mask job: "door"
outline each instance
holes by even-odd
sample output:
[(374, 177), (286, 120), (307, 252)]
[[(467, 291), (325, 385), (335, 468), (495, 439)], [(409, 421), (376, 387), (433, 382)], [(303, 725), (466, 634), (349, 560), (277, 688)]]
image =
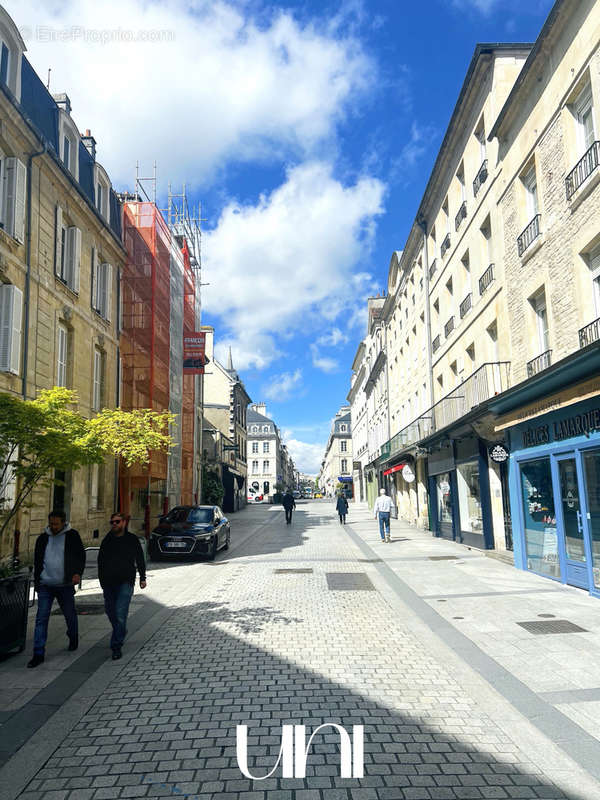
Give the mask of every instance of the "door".
[(592, 568), (593, 591), (600, 592), (600, 449), (583, 450), (582, 457), (584, 467), (585, 487), (585, 524), (589, 531)]
[(577, 459), (574, 453), (565, 456), (557, 457), (558, 479), (558, 487), (560, 496), (559, 509), (559, 534), (563, 537), (566, 555), (566, 583), (589, 590), (589, 576), (587, 558), (587, 528), (582, 509), (582, 481)]

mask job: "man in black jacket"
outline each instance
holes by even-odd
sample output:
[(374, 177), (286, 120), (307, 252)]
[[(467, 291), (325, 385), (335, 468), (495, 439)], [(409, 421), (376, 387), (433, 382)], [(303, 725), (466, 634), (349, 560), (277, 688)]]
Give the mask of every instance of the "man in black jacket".
[(136, 566), (139, 574), (141, 590), (146, 587), (146, 571), (143, 551), (138, 537), (126, 530), (126, 517), (118, 512), (111, 516), (111, 529), (101, 543), (98, 558), (98, 577), (104, 594), (105, 610), (113, 628), (110, 645), (112, 650), (112, 660), (120, 659), (122, 655), (122, 647), (125, 637), (128, 612), (136, 577)]
[(34, 585), (38, 595), (38, 604), (35, 627), (33, 656), (26, 666), (34, 668), (44, 661), (49, 619), (54, 599), (56, 598), (65, 618), (69, 640), (68, 651), (75, 651), (78, 646), (78, 623), (74, 601), (75, 587), (80, 581), (85, 565), (85, 550), (78, 532), (67, 525), (65, 512), (57, 510), (50, 513), (48, 519), (48, 525), (36, 541), (34, 553)]
[(289, 488), (284, 495), (282, 500), (282, 504), (285, 510), (286, 524), (291, 524), (292, 520), (292, 514), (293, 510), (296, 506), (294, 496)]

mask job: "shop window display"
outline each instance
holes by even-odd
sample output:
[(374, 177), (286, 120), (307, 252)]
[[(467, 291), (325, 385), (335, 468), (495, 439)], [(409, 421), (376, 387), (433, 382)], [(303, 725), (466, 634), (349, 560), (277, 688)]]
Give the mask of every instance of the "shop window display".
[(479, 468), (477, 460), (457, 466), (458, 495), (461, 531), (479, 533), (483, 533), (483, 524), (479, 477)]
[(527, 569), (553, 577), (560, 577), (560, 568), (558, 552), (558, 542), (550, 462), (549, 458), (544, 458), (524, 463), (520, 467), (525, 539), (527, 560)]
[(436, 477), (438, 508), (438, 519), (440, 523), (452, 524), (452, 511), (451, 494), (450, 477), (448, 473), (442, 473)]

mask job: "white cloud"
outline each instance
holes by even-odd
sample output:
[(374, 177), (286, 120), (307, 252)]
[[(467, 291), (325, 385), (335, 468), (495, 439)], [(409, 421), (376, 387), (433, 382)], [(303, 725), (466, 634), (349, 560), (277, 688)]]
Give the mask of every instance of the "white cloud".
[(495, 7), (499, 4), (499, 0), (453, 0), (453, 4), (457, 9), (471, 8), (477, 10), (485, 15), (489, 15)]
[(218, 313), (226, 329), (222, 334), (229, 343), (233, 342), (236, 365), (239, 369), (252, 365), (260, 368), (276, 357), (286, 336), (318, 329), (324, 319), (332, 322), (365, 294), (364, 287), (370, 277), (363, 272), (357, 278), (354, 271), (368, 254), (374, 235), (376, 217), (383, 212), (384, 185), (377, 179), (362, 176), (353, 185), (345, 185), (333, 176), (331, 165), (321, 161), (312, 161), (288, 170), (285, 182), (270, 194), (261, 196), (256, 205), (241, 205), (232, 201), (224, 208), (216, 228), (203, 235), (203, 278), (211, 284), (205, 290), (203, 302), (214, 313)]
[[(67, 92), (72, 102), (74, 119), (81, 130), (90, 127), (98, 143), (98, 157), (115, 183), (131, 185), (137, 160), (147, 175), (156, 158), (160, 177), (194, 186), (210, 178), (227, 159), (266, 160), (291, 154), (304, 158), (335, 137), (336, 126), (363, 92), (375, 83), (375, 67), (354, 38), (299, 22), (281, 9), (263, 13), (259, 20), (250, 16), (251, 5), (223, 0), (102, 0), (84, 0), (42, 5), (36, 0), (9, 0), (6, 7), (25, 37), (30, 60), (44, 81), (51, 66), (51, 92)], [(163, 41), (137, 41), (152, 36)]]
[(329, 373), (337, 371), (339, 367), (339, 362), (336, 360), (320, 353), (318, 348), (315, 344), (311, 344), (310, 346), (312, 358), (312, 363), (314, 367), (324, 372)]
[(348, 336), (341, 331), (338, 327), (334, 327), (328, 332), (322, 335), (315, 341), (318, 346), (329, 346), (334, 347), (348, 342)]
[(302, 382), (302, 370), (296, 369), (293, 373), (289, 372), (285, 372), (273, 378), (270, 383), (264, 386), (262, 390), (263, 395), (268, 399), (275, 401), (282, 402), (290, 398), (293, 394), (297, 394)]
[(314, 475), (317, 475), (320, 469), (325, 449), (325, 443), (309, 443), (294, 439), (287, 439), (286, 443), (293, 460), (295, 466), (299, 471)]

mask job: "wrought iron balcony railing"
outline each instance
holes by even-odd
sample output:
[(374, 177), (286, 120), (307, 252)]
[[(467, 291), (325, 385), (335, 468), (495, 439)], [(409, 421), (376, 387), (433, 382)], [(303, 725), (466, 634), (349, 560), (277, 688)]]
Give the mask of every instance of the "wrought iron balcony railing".
[(598, 168), (600, 161), (600, 141), (594, 141), (592, 145), (565, 179), (566, 197), (569, 201), (575, 193), (580, 187)]
[(600, 318), (599, 318), (579, 330), (579, 343), (582, 348), (600, 339)]
[(479, 291), (481, 297), (489, 286), (494, 280), (494, 265), (492, 262), (488, 267), (479, 280)]
[(518, 251), (520, 257), (530, 245), (540, 236), (541, 230), (540, 224), (541, 218), (541, 214), (537, 213), (517, 239)]
[(455, 327), (455, 319), (453, 315), (446, 323), (444, 327), (444, 333), (446, 338), (451, 334)]
[(441, 344), (440, 336), (439, 334), (433, 339), (432, 344), (432, 350), (434, 354), (439, 348)]
[(476, 196), (483, 183), (487, 180), (488, 174), (488, 162), (486, 158), (482, 164), (473, 182), (473, 191), (474, 197)]
[(455, 218), (455, 229), (457, 232), (462, 222), (467, 216), (467, 208), (466, 201), (463, 201)]
[(545, 369), (551, 365), (551, 358), (552, 350), (550, 349), (527, 363), (527, 377), (531, 377)]
[(472, 306), (472, 293), (469, 293), (464, 299), (461, 303), (459, 309), (460, 317), (461, 319), (471, 310)]
[(437, 265), (436, 260), (435, 258), (430, 265), (429, 268), (429, 279), (431, 280), (437, 269)]
[(416, 444), (433, 433), (451, 424), (485, 401), (509, 388), (510, 362), (485, 363), (448, 394), (389, 440), (389, 456), (393, 457), (398, 453)]
[(450, 247), (450, 233), (447, 233), (446, 237), (444, 239), (441, 244), (440, 251), (441, 257), (443, 258), (445, 254)]

